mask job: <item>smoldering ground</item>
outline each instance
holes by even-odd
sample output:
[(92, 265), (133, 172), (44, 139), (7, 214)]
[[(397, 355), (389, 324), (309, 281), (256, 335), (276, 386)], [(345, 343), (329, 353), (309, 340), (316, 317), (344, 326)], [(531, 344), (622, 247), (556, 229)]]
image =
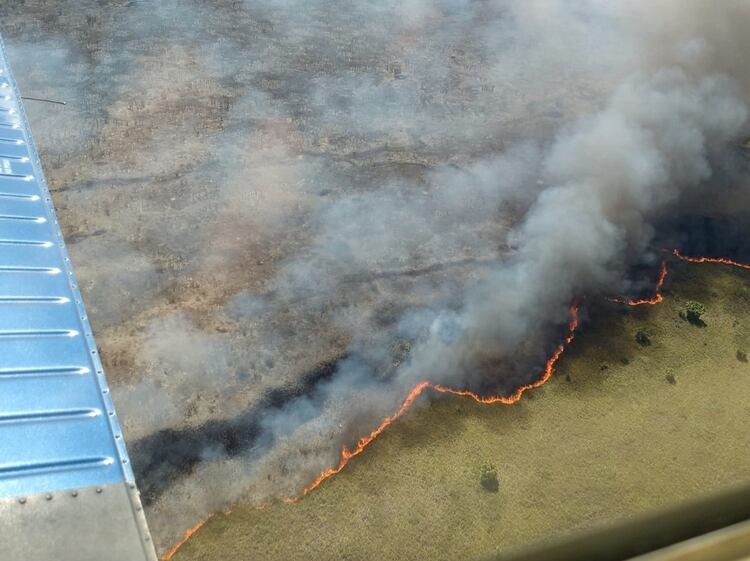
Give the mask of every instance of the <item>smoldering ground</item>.
[(260, 6), (253, 2), (114, 2), (109, 7), (35, 3), (0, 8), (13, 65), (24, 92), (66, 100), (66, 107), (30, 106), (32, 124), (97, 336), (157, 539), (164, 546), (206, 513), (241, 497), (257, 502), (295, 494), (321, 470), (337, 462), (338, 453), (394, 410), (414, 383), (423, 379), (490, 392), (505, 392), (537, 375), (564, 328), (571, 299), (637, 291), (643, 285), (628, 272), (658, 262), (660, 245), (675, 238), (680, 215), (712, 213), (719, 220), (738, 209), (725, 201), (747, 200), (744, 173), (731, 148), (744, 131), (749, 80), (740, 57), (749, 15), (745, 3), (659, 2), (418, 0), (371, 3), (284, 0)]

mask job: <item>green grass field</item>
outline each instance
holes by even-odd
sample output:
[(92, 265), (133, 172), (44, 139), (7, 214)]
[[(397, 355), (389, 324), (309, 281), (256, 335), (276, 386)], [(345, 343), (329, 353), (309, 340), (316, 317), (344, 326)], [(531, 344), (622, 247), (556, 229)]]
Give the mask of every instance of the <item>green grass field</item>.
[[(407, 413), (339, 474), (297, 504), (276, 504), (259, 512), (250, 505), (237, 505), (229, 515), (217, 515), (176, 554), (175, 561), (460, 560), (477, 558), (622, 517), (750, 479), (748, 456), (750, 411), (750, 366), (737, 351), (750, 352), (750, 272), (719, 265), (673, 263), (661, 305), (624, 309), (606, 305), (595, 311), (560, 361), (554, 377), (544, 387), (527, 393), (515, 406), (481, 405), (463, 398), (447, 398)], [(689, 298), (706, 304), (705, 327), (693, 326), (678, 316)], [(479, 467), (488, 460), (498, 467), (499, 491), (486, 491), (480, 484)], [(643, 347), (634, 340), (639, 328), (648, 332), (652, 344)]]

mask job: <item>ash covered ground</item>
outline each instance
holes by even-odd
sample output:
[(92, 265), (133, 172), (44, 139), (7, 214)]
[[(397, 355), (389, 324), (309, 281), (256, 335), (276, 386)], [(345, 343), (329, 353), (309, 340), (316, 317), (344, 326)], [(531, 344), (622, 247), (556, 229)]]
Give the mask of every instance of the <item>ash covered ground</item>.
[[(31, 125), (92, 322), (157, 540), (165, 546), (194, 521), (244, 495), (255, 501), (295, 494), (314, 474), (335, 462), (339, 450), (394, 407), (412, 378), (392, 384), (394, 363), (403, 361), (425, 327), (440, 324), (436, 337), (451, 346), (460, 322), (437, 320), (461, 316), (467, 287), (484, 279), (521, 240), (509, 236), (551, 180), (579, 175), (560, 149), (550, 165), (547, 146), (581, 115), (607, 111), (609, 94), (627, 75), (645, 70), (628, 18), (610, 18), (585, 3), (575, 10), (565, 3), (446, 0), (351, 4), (333, 1), (98, 2), (20, 1), (0, 7), (0, 26), (23, 94), (66, 101), (65, 107), (27, 101)], [(674, 83), (703, 80), (703, 65), (728, 73), (737, 85), (700, 84), (698, 106), (716, 107), (715, 128), (697, 120), (698, 136), (725, 142), (738, 134), (744, 122), (745, 77), (732, 75), (735, 59), (721, 56), (724, 39), (704, 56), (696, 37), (707, 40), (726, 31), (720, 24), (699, 28), (700, 2), (674, 19), (675, 2), (666, 2), (644, 34), (658, 35), (651, 46), (679, 44), (686, 77), (668, 75), (649, 87), (669, 96)], [(568, 293), (638, 289), (620, 273), (630, 265), (656, 262), (638, 221), (623, 223), (622, 259), (586, 255), (585, 279), (544, 304), (550, 320), (536, 332), (516, 330), (507, 337), (526, 341), (499, 353), (521, 369), (543, 362), (557, 328), (566, 322)], [(690, 142), (676, 150), (666, 141), (667, 178), (692, 194), (712, 176), (671, 163), (695, 160)], [(496, 353), (471, 350), (480, 366), (458, 362), (456, 380), (482, 388), (483, 380), (463, 375), (497, 362)], [(597, 133), (628, 143), (630, 130), (604, 126)], [(613, 114), (629, 108), (630, 89), (615, 100)], [(655, 48), (646, 69), (658, 68), (667, 54)], [(692, 122), (691, 98), (684, 103), (677, 120)], [(520, 374), (513, 373), (495, 391), (518, 384)], [(602, 234), (586, 229), (571, 246)], [(520, 323), (534, 325), (535, 314), (519, 311)], [(643, 213), (618, 201), (618, 212)], [(631, 167), (611, 171), (632, 179)], [(619, 272), (610, 279), (599, 267)], [(719, 175), (733, 175), (727, 163)], [(732, 3), (737, 16), (748, 12)]]

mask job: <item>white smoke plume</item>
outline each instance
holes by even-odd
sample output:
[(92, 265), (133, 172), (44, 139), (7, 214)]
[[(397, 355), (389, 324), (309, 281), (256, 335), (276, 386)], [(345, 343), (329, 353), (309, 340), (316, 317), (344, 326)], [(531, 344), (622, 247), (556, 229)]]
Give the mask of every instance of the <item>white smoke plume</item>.
[[(115, 47), (81, 33), (82, 22), (57, 42), (87, 84), (94, 101), (72, 116), (98, 135), (86, 156), (49, 146), (57, 162), (64, 218), (107, 233), (70, 247), (77, 266), (91, 271), (92, 322), (114, 341), (126, 331), (132, 374), (123, 373), (114, 392), (157, 537), (165, 545), (204, 514), (244, 497), (256, 502), (298, 494), (321, 471), (337, 463), (340, 451), (374, 428), (421, 379), (491, 393), (509, 392), (537, 376), (564, 329), (573, 299), (634, 292), (640, 286), (628, 276), (633, 266), (657, 264), (657, 234), (675, 217), (708, 205), (730, 189), (746, 189), (731, 153), (746, 127), (750, 77), (742, 58), (749, 39), (750, 5), (739, 0), (713, 4), (701, 1), (425, 0), (349, 3), (332, 0), (282, 0), (260, 7), (256, 1), (208, 7), (200, 3), (159, 2), (158, 10), (129, 7), (94, 25)], [(102, 252), (98, 240), (115, 250), (129, 287), (146, 295), (136, 302), (122, 298), (93, 265)], [(83, 182), (75, 164), (88, 158), (105, 161)], [(40, 60), (53, 50), (55, 38), (38, 43)], [(44, 35), (44, 17), (28, 27)]]
[[(422, 379), (463, 387), (487, 384), (487, 365), (491, 363), (490, 383), (505, 391), (530, 380), (518, 376), (539, 374), (549, 349), (549, 336), (567, 322), (569, 305), (575, 297), (627, 291), (627, 267), (656, 259), (652, 242), (660, 218), (681, 209), (687, 195), (710, 190), (714, 162), (741, 133), (747, 117), (741, 77), (714, 70), (708, 59), (723, 60), (709, 33), (716, 26), (725, 33), (742, 31), (727, 12), (719, 26), (699, 4), (681, 3), (672, 10), (639, 10), (637, 16), (651, 18), (693, 13), (692, 23), (706, 17), (706, 28), (687, 28), (685, 36), (675, 32), (656, 54), (661, 60), (670, 49), (675, 57), (656, 64), (649, 58), (622, 79), (598, 112), (580, 117), (560, 130), (538, 158), (510, 151), (480, 161), (461, 174), (439, 169), (429, 177), (427, 190), (414, 194), (411, 188), (388, 187), (342, 199), (322, 210), (320, 232), (307, 256), (290, 264), (285, 271), (294, 291), (334, 289), (346, 275), (377, 267), (394, 268), (445, 251), (453, 255), (457, 247), (470, 247), (482, 233), (473, 229), (487, 220), (502, 225), (502, 204), (511, 203), (523, 213), (506, 239), (511, 249), (494, 265), (463, 287), (460, 297), (408, 313), (409, 337), (415, 344), (407, 362), (383, 381), (367, 360), (344, 360), (333, 377), (310, 393), (266, 415), (261, 428), (281, 443), (255, 463), (271, 462), (270, 474), (292, 471), (311, 477), (336, 461), (338, 451), (370, 423), (394, 410), (407, 391)], [(569, 8), (560, 4), (531, 2), (516, 12), (549, 22)], [(359, 345), (368, 344), (370, 325), (350, 326)], [(603, 7), (599, 13), (591, 3), (586, 18), (607, 17), (620, 11)], [(640, 36), (640, 55), (647, 58), (654, 49)], [(298, 483), (294, 481), (282, 491), (293, 494)], [(300, 456), (304, 456), (305, 469), (299, 470)], [(544, 188), (532, 181), (537, 173)], [(294, 468), (280, 469), (288, 461)]]
[[(725, 75), (690, 76), (688, 70), (673, 66), (630, 77), (616, 89), (601, 112), (581, 119), (560, 133), (541, 161), (546, 184), (508, 237), (512, 250), (474, 282), (467, 283), (457, 306), (425, 313), (421, 325), (412, 323), (410, 336), (416, 342), (408, 362), (384, 382), (373, 383), (378, 374), (357, 363), (343, 362), (330, 382), (316, 389), (315, 397), (305, 396), (266, 417), (263, 428), (281, 440), (305, 443), (309, 478), (334, 461), (340, 446), (351, 441), (361, 423), (365, 408), (374, 410), (367, 416), (371, 421), (394, 409), (407, 390), (423, 379), (463, 387), (477, 383), (476, 376), (487, 377), (486, 364), (492, 363), (491, 382), (506, 391), (529, 381), (518, 374), (539, 375), (549, 350), (549, 333), (567, 323), (570, 301), (579, 296), (613, 293), (628, 289), (625, 274), (628, 266), (644, 260), (655, 260), (652, 243), (658, 218), (680, 207), (683, 193), (707, 186), (712, 174), (711, 153), (740, 135), (747, 115), (738, 85)], [(360, 209), (345, 199), (342, 214), (330, 227), (359, 224), (340, 238), (326, 231), (320, 251), (335, 248), (334, 265), (357, 270), (372, 231), (391, 239), (375, 241), (375, 249), (414, 243), (418, 248), (423, 241), (410, 230), (451, 243), (451, 231), (424, 233), (425, 215), (404, 204), (393, 204), (386, 193), (380, 198), (371, 194)], [(272, 450), (273, 473), (281, 473), (276, 462), (287, 462), (290, 450)], [(489, 204), (502, 197), (503, 181), (508, 175), (497, 178), (498, 191), (484, 198)], [(330, 267), (314, 252), (316, 266)], [(320, 463), (309, 459), (314, 450), (321, 459)], [(407, 228), (395, 228), (394, 222), (407, 222)], [(318, 440), (333, 442), (331, 446), (319, 447)], [(388, 222), (380, 228), (373, 227), (381, 218)], [(309, 413), (311, 399), (315, 399), (314, 413)], [(343, 439), (329, 438), (342, 433)], [(510, 386), (505, 376), (513, 376)]]

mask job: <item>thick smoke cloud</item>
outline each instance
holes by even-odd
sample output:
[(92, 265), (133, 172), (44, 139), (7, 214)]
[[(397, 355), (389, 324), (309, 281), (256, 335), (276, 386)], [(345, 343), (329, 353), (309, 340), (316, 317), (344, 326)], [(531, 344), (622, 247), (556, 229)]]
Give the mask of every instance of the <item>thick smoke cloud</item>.
[[(323, 225), (309, 255), (291, 265), (291, 278), (316, 291), (324, 288), (318, 278), (335, 284), (347, 275), (375, 265), (392, 268), (399, 262), (414, 262), (444, 250), (449, 254), (466, 247), (480, 235), (471, 231), (477, 223), (502, 221), (501, 203), (521, 201), (522, 218), (507, 238), (512, 250), (476, 280), (466, 282), (460, 298), (436, 310), (435, 302), (411, 336), (414, 347), (406, 364), (383, 379), (376, 367), (389, 359), (386, 355), (343, 361), (332, 378), (308, 394), (264, 416), (261, 431), (278, 443), (257, 461), (261, 465), (270, 462), (269, 475), (284, 473), (283, 465), (310, 478), (335, 461), (338, 451), (370, 423), (386, 415), (420, 379), (462, 386), (487, 385), (487, 365), (491, 365), (489, 382), (506, 391), (530, 380), (519, 377), (540, 372), (549, 347), (549, 335), (567, 322), (568, 307), (574, 298), (628, 289), (625, 273), (631, 265), (654, 258), (652, 243), (659, 218), (682, 208), (683, 194), (708, 186), (717, 153), (741, 134), (747, 116), (741, 86), (733, 76), (703, 68), (707, 56), (717, 57), (710, 36), (690, 35), (672, 38), (677, 58), (670, 64), (652, 65), (650, 59), (615, 88), (600, 111), (576, 120), (561, 130), (539, 160), (511, 152), (476, 163), (468, 173), (490, 169), (491, 183), (475, 180), (465, 184), (443, 169), (428, 177), (423, 197), (393, 186), (339, 200), (319, 214)], [(554, 13), (537, 6), (530, 13), (550, 18)], [(349, 326), (363, 345), (370, 334)], [(534, 168), (542, 170), (541, 188), (532, 180)], [(474, 201), (482, 201), (485, 207), (469, 210)], [(295, 480), (284, 492), (293, 493), (298, 484)], [(644, 57), (651, 52), (641, 43)]]
[[(649, 257), (655, 224), (659, 217), (678, 208), (683, 191), (699, 188), (711, 178), (710, 147), (728, 142), (740, 133), (747, 114), (735, 83), (723, 76), (707, 76), (694, 81), (678, 68), (666, 68), (648, 76), (634, 76), (616, 90), (604, 109), (560, 134), (542, 162), (550, 185), (540, 193), (510, 237), (514, 249), (499, 266), (491, 268), (479, 281), (467, 283), (458, 309), (427, 315), (409, 360), (386, 383), (374, 382), (378, 375), (357, 364), (342, 363), (334, 378), (316, 391), (314, 414), (309, 413), (311, 396), (305, 396), (267, 417), (263, 428), (279, 438), (308, 443), (317, 435), (337, 433), (336, 427), (359, 426), (365, 406), (377, 411), (371, 418), (382, 417), (387, 410), (377, 407), (386, 403), (392, 410), (408, 389), (424, 378), (461, 387), (487, 381), (483, 368), (491, 363), (491, 381), (505, 391), (529, 381), (517, 375), (540, 372), (545, 357), (545, 343), (556, 328), (566, 323), (568, 306), (575, 297), (626, 288), (624, 276), (627, 266)], [(309, 476), (334, 461), (335, 455), (323, 449), (325, 460), (311, 467)], [(370, 200), (368, 212), (394, 212), (390, 205), (382, 207)], [(352, 438), (334, 439), (333, 453)], [(289, 461), (286, 450), (281, 458), (273, 458), (274, 463)]]
[[(171, 2), (117, 8), (97, 22), (73, 21), (58, 38), (40, 15), (11, 46), (24, 63), (15, 65), (22, 87), (40, 88), (46, 75), (51, 98), (86, 99), (63, 117), (91, 143), (45, 143), (63, 121), (38, 120), (37, 140), (56, 163), (51, 178), (60, 212), (108, 370), (156, 537), (166, 545), (203, 515), (244, 497), (256, 503), (297, 494), (322, 470), (337, 463), (339, 452), (396, 409), (410, 388), (423, 379), (493, 393), (507, 392), (536, 377), (559, 339), (573, 299), (636, 292), (641, 284), (628, 276), (633, 266), (655, 265), (667, 223), (696, 209), (745, 187), (731, 153), (745, 126), (750, 80), (742, 60), (750, 8), (738, 1), (715, 6), (699, 1), (630, 2), (541, 0), (417, 0), (356, 4), (327, 0), (212, 5)], [(58, 60), (71, 74), (61, 77), (43, 60)], [(111, 269), (99, 268), (103, 251), (114, 257)]]

